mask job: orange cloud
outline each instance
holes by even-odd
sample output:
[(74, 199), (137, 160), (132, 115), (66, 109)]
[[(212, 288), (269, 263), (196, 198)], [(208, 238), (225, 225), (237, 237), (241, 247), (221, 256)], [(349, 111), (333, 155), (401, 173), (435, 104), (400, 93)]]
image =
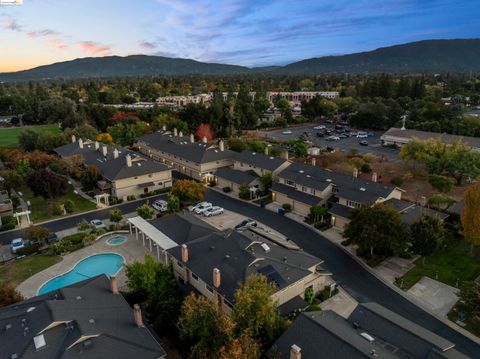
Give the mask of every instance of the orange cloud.
[(108, 46), (91, 41), (84, 41), (79, 43), (78, 44), (79, 48), (86, 53), (93, 55), (96, 55), (107, 56), (111, 54), (111, 48)]

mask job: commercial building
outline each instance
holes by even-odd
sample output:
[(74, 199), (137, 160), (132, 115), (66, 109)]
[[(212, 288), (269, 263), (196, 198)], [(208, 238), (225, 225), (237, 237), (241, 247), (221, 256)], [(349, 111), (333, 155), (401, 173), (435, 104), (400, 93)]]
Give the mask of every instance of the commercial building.
[(235, 152), (225, 149), (223, 141), (220, 141), (219, 146), (207, 144), (206, 139), (200, 142), (196, 142), (193, 135), (185, 136), (180, 132), (175, 129), (173, 132), (163, 130), (142, 136), (138, 140), (136, 145), (140, 152), (152, 159), (168, 166), (173, 169), (190, 177), (201, 181), (208, 182), (215, 179), (215, 173), (218, 168), (232, 166)]
[(72, 142), (63, 146), (56, 148), (55, 152), (63, 158), (69, 158), (73, 156), (83, 157), (84, 164), (96, 166), (103, 179), (97, 182), (99, 190), (118, 198), (123, 199), (130, 195), (137, 195), (172, 186), (171, 170), (167, 166), (154, 161), (147, 157), (121, 147), (115, 147), (94, 141), (80, 139), (76, 140), (75, 136), (72, 136)]
[(0, 357), (11, 359), (34, 358), (38, 359), (77, 358), (129, 359), (134, 358), (156, 359), (165, 358), (166, 354), (158, 339), (143, 320), (140, 307), (136, 305), (132, 309), (120, 293), (119, 294), (115, 277), (108, 279), (104, 274), (71, 285), (0, 309)]

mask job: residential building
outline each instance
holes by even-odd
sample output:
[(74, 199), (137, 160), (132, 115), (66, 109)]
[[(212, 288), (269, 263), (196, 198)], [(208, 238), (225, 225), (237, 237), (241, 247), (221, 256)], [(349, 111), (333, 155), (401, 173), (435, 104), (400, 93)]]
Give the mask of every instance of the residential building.
[(270, 351), (272, 357), (280, 359), (361, 359), (370, 358), (401, 359), (405, 358), (418, 359), (464, 359), (469, 358), (455, 349), (455, 344), (440, 336), (375, 303), (364, 303), (358, 305), (346, 320), (331, 310), (316, 312), (303, 312), (283, 334), (276, 342)]
[(208, 144), (204, 138), (202, 142), (196, 142), (193, 135), (187, 136), (183, 136), (182, 132), (175, 129), (173, 132), (163, 130), (142, 136), (138, 140), (136, 145), (139, 151), (156, 161), (163, 163), (173, 169), (190, 177), (204, 182), (208, 182), (215, 179), (215, 173), (218, 168), (232, 166), (235, 152), (225, 149), (223, 141), (219, 142), (218, 146)]
[(395, 128), (391, 128), (381, 136), (381, 140), (384, 145), (396, 145), (400, 146), (406, 143), (413, 139), (423, 140), (434, 139), (438, 139), (448, 144), (451, 144), (456, 141), (461, 141), (465, 143), (473, 149), (480, 150), (480, 138), (476, 137), (454, 135), (443, 133), (439, 133), (415, 130), (409, 129)]
[(116, 277), (107, 278), (104, 274), (71, 285), (0, 309), (0, 357), (11, 359), (33, 358), (42, 359), (67, 358), (95, 358), (114, 359), (147, 358), (156, 359), (165, 358), (166, 354), (155, 334), (151, 331), (147, 323), (144, 323), (139, 305), (130, 306), (118, 291)]
[(1, 225), (1, 217), (14, 215), (13, 214), (13, 205), (7, 191), (0, 191), (0, 227)]
[(293, 104), (299, 104), (303, 101), (307, 102), (311, 100), (316, 97), (322, 97), (330, 99), (335, 99), (339, 97), (339, 92), (335, 91), (295, 91), (293, 92), (271, 91), (267, 93), (267, 99), (273, 104), (274, 99), (279, 96), (284, 98), (288, 101)]
[(269, 281), (275, 285), (276, 290), (272, 297), (281, 306), (286, 305), (303, 297), (306, 288), (311, 287), (315, 293), (323, 289), (328, 274), (320, 267), (323, 261), (302, 251), (288, 249), (270, 239), (250, 230), (240, 233), (232, 230), (218, 231), (189, 213), (163, 217), (149, 222), (137, 218), (129, 219), (131, 230), (137, 236), (142, 232), (142, 240), (147, 240), (150, 247), (152, 242), (157, 249), (158, 258), (172, 263), (175, 276), (181, 285), (189, 286), (216, 303), (218, 309), (229, 313), (235, 301), (235, 292), (239, 284), (244, 282), (249, 275), (257, 273), (265, 275)]
[[(392, 186), (378, 183), (376, 174), (372, 174), (372, 181), (368, 181), (358, 178), (356, 173), (350, 176), (319, 167), (298, 163), (293, 163), (277, 174), (275, 181), (272, 187), (272, 197), (274, 201), (281, 205), (286, 203), (290, 204), (293, 210), (298, 213), (305, 216), (309, 214), (311, 206), (316, 205), (327, 206), (327, 202), (337, 203), (343, 206), (353, 208), (357, 208), (364, 204), (371, 204), (385, 201), (391, 198), (401, 199), (401, 190)], [(334, 225), (336, 219), (333, 217)]]
[(212, 101), (213, 97), (212, 92), (207, 94), (192, 95), (180, 96), (168, 96), (160, 97), (156, 99), (156, 104), (160, 106), (165, 106), (175, 108), (179, 108), (187, 106), (189, 104), (203, 104), (208, 105)]
[(63, 158), (68, 158), (74, 156), (82, 156), (85, 165), (92, 165), (97, 168), (103, 179), (98, 182), (99, 189), (117, 198), (124, 199), (129, 195), (137, 195), (172, 186), (171, 170), (167, 166), (154, 161), (147, 157), (121, 147), (116, 147), (89, 140), (77, 139), (72, 135), (72, 142), (63, 146), (56, 148), (55, 152)]

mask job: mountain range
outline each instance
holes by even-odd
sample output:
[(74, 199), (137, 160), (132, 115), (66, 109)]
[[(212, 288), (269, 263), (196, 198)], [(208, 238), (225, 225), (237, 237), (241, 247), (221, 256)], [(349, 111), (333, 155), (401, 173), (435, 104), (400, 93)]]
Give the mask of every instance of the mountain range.
[(0, 81), (33, 81), (53, 79), (64, 79), (153, 76), (162, 75), (235, 75), (240, 74), (311, 75), (335, 73), (428, 73), (480, 71), (480, 39), (455, 39), (451, 40), (427, 40), (380, 48), (370, 51), (338, 56), (328, 56), (308, 59), (296, 62), (283, 66), (275, 66), (251, 68), (234, 65), (201, 62), (189, 59), (144, 55), (95, 57), (78, 59), (41, 66), (27, 70), (5, 73), (0, 73)]

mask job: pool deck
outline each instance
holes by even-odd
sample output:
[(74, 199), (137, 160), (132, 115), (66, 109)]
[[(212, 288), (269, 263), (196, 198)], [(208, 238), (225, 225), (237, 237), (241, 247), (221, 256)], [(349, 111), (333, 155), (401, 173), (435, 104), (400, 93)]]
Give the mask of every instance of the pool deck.
[[(135, 261), (143, 262), (145, 254), (150, 253), (147, 247), (143, 247), (142, 241), (136, 241), (134, 236), (122, 233), (122, 234), (129, 238), (126, 242), (120, 245), (108, 245), (105, 241), (119, 234), (114, 234), (110, 236), (104, 237), (99, 240), (94, 244), (64, 256), (62, 261), (34, 275), (23, 282), (16, 288), (24, 297), (29, 298), (36, 296), (39, 289), (44, 283), (53, 278), (69, 271), (80, 261), (92, 255), (106, 253), (115, 253), (123, 256), (126, 264), (130, 264)], [(124, 268), (122, 268), (117, 275), (119, 286), (121, 290), (126, 284), (126, 277)], [(156, 253), (151, 253), (154, 258)]]

